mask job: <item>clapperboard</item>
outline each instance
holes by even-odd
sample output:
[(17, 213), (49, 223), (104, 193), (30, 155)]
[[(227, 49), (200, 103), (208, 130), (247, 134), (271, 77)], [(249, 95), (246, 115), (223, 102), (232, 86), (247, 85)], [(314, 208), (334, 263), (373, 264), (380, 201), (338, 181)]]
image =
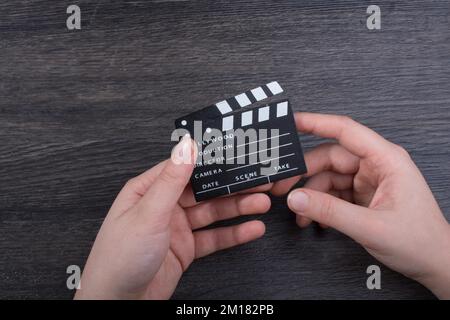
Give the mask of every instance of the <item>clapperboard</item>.
[(272, 102), (266, 100), (277, 97), (285, 92), (278, 82), (274, 81), (224, 100), (180, 118), (175, 121), (175, 126), (179, 132), (180, 138), (187, 130), (197, 143), (199, 153), (191, 180), (193, 190), (196, 200), (200, 201), (224, 195), (298, 175), (307, 173), (302, 150), (296, 128), (292, 110), (288, 98)]

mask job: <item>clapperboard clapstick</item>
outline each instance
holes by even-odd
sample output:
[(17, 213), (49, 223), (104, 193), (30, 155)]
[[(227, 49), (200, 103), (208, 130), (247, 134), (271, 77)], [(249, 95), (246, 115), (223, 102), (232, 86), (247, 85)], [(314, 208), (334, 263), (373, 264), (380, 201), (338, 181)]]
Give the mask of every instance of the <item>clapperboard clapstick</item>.
[(199, 153), (197, 161), (191, 180), (192, 187), (196, 200), (200, 201), (232, 193), (264, 184), (306, 173), (306, 168), (303, 155), (296, 128), (292, 110), (288, 99), (257, 106), (257, 103), (274, 96), (281, 94), (283, 90), (278, 82), (272, 82), (245, 92), (175, 120), (175, 125), (181, 137), (187, 130), (197, 143)]

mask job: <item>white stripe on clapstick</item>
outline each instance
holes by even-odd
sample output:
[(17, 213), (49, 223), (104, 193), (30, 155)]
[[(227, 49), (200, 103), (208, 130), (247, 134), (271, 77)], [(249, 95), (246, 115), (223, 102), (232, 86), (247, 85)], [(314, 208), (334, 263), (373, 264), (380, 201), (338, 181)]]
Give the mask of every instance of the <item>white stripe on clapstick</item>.
[(277, 81), (276, 81), (269, 83), (266, 85), (272, 93), (274, 95), (275, 95), (279, 94), (283, 92), (283, 90)]
[(228, 102), (224, 100), (225, 101), (218, 102), (216, 105), (218, 109), (221, 113), (221, 114), (225, 114), (233, 111)]
[(229, 116), (224, 118), (223, 117), (222, 124), (222, 131), (225, 131), (233, 129), (233, 116)]
[(241, 116), (241, 126), (246, 126), (252, 124), (253, 116), (253, 111), (246, 111), (248, 112), (243, 112)]
[[(262, 122), (266, 121), (270, 119), (270, 108), (276, 108), (276, 118), (287, 116), (288, 112), (288, 102), (284, 101), (275, 105), (268, 105), (260, 108), (254, 112), (258, 112), (258, 117), (257, 122)], [(240, 123), (241, 127), (249, 126), (249, 125), (253, 124), (253, 110), (243, 112), (239, 115), (235, 116), (238, 117), (236, 122), (239, 123), (239, 117), (240, 115)], [(234, 119), (235, 115), (232, 115), (222, 118), (222, 131), (226, 131), (229, 130), (234, 129)]]
[[(228, 102), (229, 100), (234, 98), (235, 100), (241, 108), (248, 106), (252, 104), (252, 95), (257, 102), (269, 98), (261, 86), (254, 89), (249, 93), (242, 93), (235, 96), (235, 97), (224, 100), (203, 109), (207, 109), (215, 107), (223, 116), (234, 111)], [(274, 96), (283, 92), (283, 90), (280, 85), (276, 80), (267, 84), (266, 85), (270, 92), (269, 96)]]
[(264, 91), (261, 87), (257, 87), (259, 88), (252, 89), (251, 92), (257, 101), (259, 101), (263, 100), (267, 98), (267, 96)]
[(250, 105), (251, 103), (251, 102), (245, 93), (243, 93), (236, 96), (235, 97), (236, 100), (240, 106), (240, 107), (244, 107)]
[(278, 105), (277, 106), (277, 115), (276, 113), (277, 118), (279, 117), (286, 116), (288, 112), (288, 105), (287, 101), (276, 104)]
[(267, 107), (260, 108), (258, 111), (258, 122), (261, 122), (269, 120), (269, 115), (270, 113), (269, 106), (265, 106)]

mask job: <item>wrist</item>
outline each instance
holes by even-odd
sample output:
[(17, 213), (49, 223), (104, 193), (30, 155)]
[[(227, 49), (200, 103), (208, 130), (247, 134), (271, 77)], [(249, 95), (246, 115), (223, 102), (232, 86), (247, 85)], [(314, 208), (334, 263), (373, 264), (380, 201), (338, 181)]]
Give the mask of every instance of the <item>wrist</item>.
[(82, 277), (80, 284), (80, 288), (75, 291), (74, 300), (117, 300), (128, 299), (125, 297), (121, 296), (116, 292), (116, 288), (111, 287), (112, 281), (97, 281), (100, 280), (87, 276), (84, 274)]
[[(434, 295), (440, 299), (450, 300), (450, 272), (446, 271), (434, 276), (434, 277), (428, 279), (420, 282), (431, 291), (432, 291)], [(450, 265), (448, 265), (448, 268), (450, 268)]]
[(138, 298), (137, 296), (133, 295), (118, 295), (112, 294), (106, 290), (88, 290), (84, 288), (80, 288), (82, 289), (77, 289), (77, 290), (74, 296), (74, 300), (134, 300)]
[(76, 292), (74, 296), (74, 300), (119, 300), (123, 299), (119, 297), (112, 294), (109, 294), (107, 290), (90, 290), (87, 288), (81, 288), (76, 290)]
[(450, 225), (448, 225), (446, 234), (444, 236), (444, 240), (442, 243), (442, 247), (440, 248), (438, 256), (435, 263), (433, 264), (433, 268), (429, 275), (417, 280), (430, 290), (440, 299), (450, 299)]

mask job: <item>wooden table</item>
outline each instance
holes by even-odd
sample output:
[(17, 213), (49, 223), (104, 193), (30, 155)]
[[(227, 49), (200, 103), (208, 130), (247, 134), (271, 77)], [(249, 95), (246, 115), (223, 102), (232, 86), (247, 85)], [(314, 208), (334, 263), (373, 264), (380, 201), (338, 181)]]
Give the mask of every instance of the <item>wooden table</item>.
[[(445, 214), (450, 218), (449, 182), (450, 136), (450, 13), (448, 1), (378, 1), (382, 19), (381, 30), (367, 30), (366, 23), (368, 1), (200, 1), (28, 1), (0, 3), (0, 298), (71, 298), (74, 293), (66, 288), (66, 267), (73, 264), (83, 266), (99, 227), (118, 191), (129, 178), (154, 165), (168, 156), (171, 148), (170, 136), (175, 118), (251, 87), (277, 79), (286, 89), (295, 110), (345, 114), (375, 129), (387, 138), (406, 147), (424, 174)], [(260, 218), (267, 224), (267, 234), (258, 241), (196, 261), (182, 279), (173, 298), (270, 298), (291, 299), (332, 298), (381, 299), (434, 298), (425, 288), (382, 266), (382, 289), (371, 291), (366, 288), (366, 267), (378, 263), (350, 239), (332, 230), (298, 229), (284, 198), (274, 198), (270, 213)], [(82, 10), (82, 29), (70, 31), (66, 27), (66, 7), (74, 2)], [(320, 140), (304, 136), (301, 141), (307, 149), (314, 147)]]

